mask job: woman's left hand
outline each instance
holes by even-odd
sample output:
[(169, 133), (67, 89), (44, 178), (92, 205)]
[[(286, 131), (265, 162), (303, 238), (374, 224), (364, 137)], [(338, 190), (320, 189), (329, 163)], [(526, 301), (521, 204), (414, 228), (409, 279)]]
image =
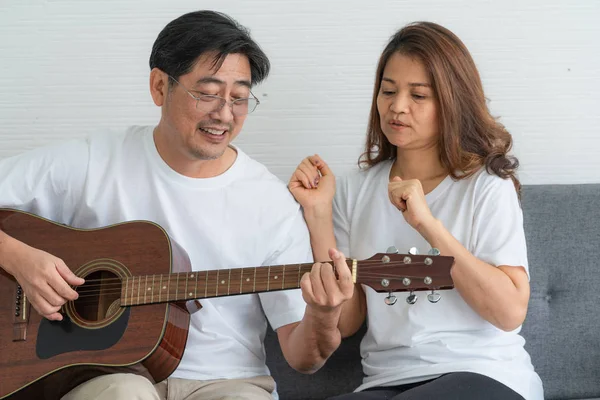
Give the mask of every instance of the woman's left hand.
[(403, 180), (396, 175), (388, 184), (388, 193), (391, 203), (402, 212), (405, 219), (414, 229), (420, 232), (427, 225), (435, 221), (426, 201), (421, 182), (417, 179), (407, 180)]

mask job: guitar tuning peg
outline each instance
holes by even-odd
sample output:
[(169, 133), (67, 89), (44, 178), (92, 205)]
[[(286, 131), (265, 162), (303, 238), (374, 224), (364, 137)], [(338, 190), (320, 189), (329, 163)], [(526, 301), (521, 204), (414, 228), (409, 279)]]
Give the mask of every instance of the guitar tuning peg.
[(397, 254), (399, 253), (398, 249), (394, 246), (390, 246), (386, 251), (386, 253), (393, 254)]
[(409, 254), (414, 255), (418, 255), (419, 253), (418, 249), (415, 247), (411, 247), (408, 251)]
[(441, 295), (432, 290), (432, 292), (431, 293), (427, 295), (428, 301), (431, 303), (437, 303), (441, 299)]
[(411, 305), (415, 304), (418, 299), (418, 297), (412, 290), (409, 295), (406, 299), (406, 302)]
[(428, 255), (437, 256), (441, 255), (440, 254), (440, 253), (439, 249), (435, 248), (431, 248), (428, 252)]
[(397, 301), (397, 297), (391, 293), (390, 291), (388, 295), (384, 300), (385, 304), (389, 305), (390, 306), (394, 305)]

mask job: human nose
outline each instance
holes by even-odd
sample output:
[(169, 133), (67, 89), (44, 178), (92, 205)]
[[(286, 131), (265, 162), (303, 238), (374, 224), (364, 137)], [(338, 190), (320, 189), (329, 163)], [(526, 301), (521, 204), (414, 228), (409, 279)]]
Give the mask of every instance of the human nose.
[(234, 117), (232, 109), (232, 103), (223, 99), (219, 105), (212, 113), (211, 117), (215, 118), (222, 122), (227, 123), (231, 122)]
[(390, 105), (390, 111), (397, 114), (402, 113), (408, 113), (409, 109), (409, 99), (407, 95), (400, 93), (398, 93), (392, 100), (391, 104)]

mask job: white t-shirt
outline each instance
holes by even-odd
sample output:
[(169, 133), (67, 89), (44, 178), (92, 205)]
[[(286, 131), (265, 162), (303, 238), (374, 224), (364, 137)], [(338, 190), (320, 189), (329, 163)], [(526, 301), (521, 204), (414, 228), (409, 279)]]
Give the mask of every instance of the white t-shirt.
[[(366, 376), (363, 383), (357, 390), (378, 386), (393, 386), (431, 379), (450, 372), (465, 371), (486, 375), (508, 386), (528, 400), (543, 400), (542, 382), (531, 365), (529, 354), (523, 349), (524, 339), (518, 334), (520, 328), (510, 332), (504, 332), (483, 319), (465, 302), (456, 290), (439, 291), (443, 298), (434, 305), (426, 299), (427, 292), (415, 292), (420, 297), (415, 305), (408, 305), (405, 300), (409, 293), (397, 293), (398, 301), (391, 307), (384, 303), (385, 293), (378, 293), (363, 284), (367, 300), (368, 314), (368, 330), (361, 344), (362, 365)], [(448, 176), (425, 198), (434, 216), (475, 256), (492, 265), (528, 266), (522, 214), (513, 182), (489, 174), (483, 169), (470, 178), (456, 181)], [(423, 237), (407, 223), (401, 213), (388, 199), (388, 184), (392, 160), (339, 180), (334, 205), (335, 232), (338, 246), (343, 253), (361, 261), (394, 245), (401, 253), (407, 253), (411, 247), (417, 247), (422, 254), (431, 248)]]
[[(0, 207), (15, 208), (79, 228), (94, 228), (130, 220), (149, 220), (159, 224), (189, 255), (193, 270), (200, 270), (311, 262), (312, 258), (309, 235), (300, 208), (283, 183), (260, 164), (238, 149), (235, 163), (224, 174), (208, 179), (193, 179), (176, 173), (160, 158), (153, 140), (153, 127), (134, 127), (118, 134), (93, 135), (88, 140), (79, 140), (48, 148), (38, 149), (0, 161)], [(274, 329), (302, 319), (306, 305), (299, 290), (290, 290), (201, 300), (202, 309), (192, 314), (187, 345), (182, 361), (172, 377), (203, 380), (225, 378), (242, 378), (268, 374), (263, 343), (268, 320)]]

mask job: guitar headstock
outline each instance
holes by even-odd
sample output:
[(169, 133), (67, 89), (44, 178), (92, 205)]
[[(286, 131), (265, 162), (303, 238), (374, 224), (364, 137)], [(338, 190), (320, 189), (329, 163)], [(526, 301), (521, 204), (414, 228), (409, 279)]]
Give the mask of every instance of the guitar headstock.
[(395, 252), (378, 253), (367, 259), (357, 262), (356, 282), (366, 285), (378, 292), (423, 291), (431, 291), (443, 289), (452, 289), (454, 285), (450, 272), (452, 266), (454, 262), (454, 257), (439, 255), (438, 249), (432, 249), (428, 255), (410, 254), (417, 252), (412, 249), (408, 254), (399, 254)]

